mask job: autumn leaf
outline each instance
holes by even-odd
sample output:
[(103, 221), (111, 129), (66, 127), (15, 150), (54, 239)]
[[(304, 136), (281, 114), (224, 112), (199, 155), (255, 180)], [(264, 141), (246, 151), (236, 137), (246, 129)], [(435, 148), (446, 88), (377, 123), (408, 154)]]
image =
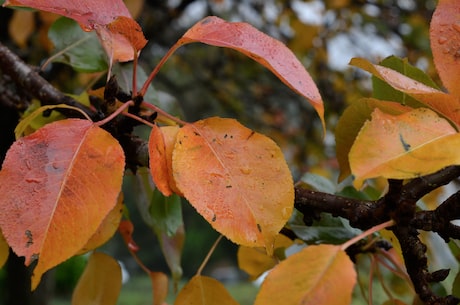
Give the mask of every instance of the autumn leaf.
[(6, 241), (0, 229), (0, 270), (6, 262), (8, 258), (9, 254), (9, 246)]
[(91, 254), (86, 267), (76, 286), (72, 296), (72, 305), (84, 305), (93, 304), (116, 305), (122, 284), (122, 276), (121, 267), (115, 259), (106, 254), (97, 252)]
[(119, 226), (118, 230), (122, 237), (129, 250), (133, 252), (138, 252), (139, 248), (133, 239), (132, 236), (134, 229), (134, 227), (131, 221), (127, 220), (122, 220), (119, 225)]
[(118, 228), (120, 223), (123, 212), (123, 195), (121, 192), (118, 198), (117, 203), (114, 208), (110, 211), (99, 226), (99, 227), (93, 235), (84, 246), (77, 254), (82, 254), (95, 249), (99, 247), (105, 243), (114, 235)]
[(351, 171), (349, 163), (349, 152), (364, 123), (371, 118), (371, 113), (377, 108), (386, 113), (395, 115), (410, 111), (413, 109), (395, 102), (384, 101), (368, 98), (364, 98), (353, 103), (344, 111), (337, 124), (335, 132), (336, 142), (336, 154), (340, 169), (339, 181), (341, 181), (350, 175)]
[(454, 164), (460, 164), (458, 149), (460, 142), (460, 135), (449, 123), (427, 108), (418, 108), (411, 111), (398, 115), (387, 114), (377, 109), (373, 111), (371, 120), (365, 123), (350, 151), (349, 157), (351, 170), (355, 178), (354, 184), (358, 189), (366, 178), (381, 177), (399, 179), (408, 179), (432, 173), (446, 166)]
[(168, 294), (168, 279), (167, 275), (162, 272), (150, 272), (149, 275), (150, 278), (152, 283), (153, 301), (153, 305), (161, 305), (166, 304), (165, 301)]
[(409, 95), (428, 107), (449, 119), (458, 127), (460, 127), (460, 102), (459, 97), (443, 92), (435, 88), (428, 86), (423, 83), (408, 77), (396, 71), (379, 65), (375, 65), (364, 59), (360, 58), (353, 58), (350, 63), (352, 65), (360, 68), (369, 72), (376, 77), (380, 78), (394, 88)]
[(250, 247), (240, 246), (237, 253), (238, 263), (239, 268), (244, 271), (250, 276), (250, 280), (255, 280), (265, 272), (269, 270), (275, 266), (279, 260), (285, 259), (285, 250), (294, 243), (291, 239), (281, 234), (278, 234), (275, 240), (274, 248), (275, 250), (274, 252), (275, 256), (271, 256), (267, 255), (265, 249), (258, 247)]
[(54, 266), (67, 259), (79, 251), (96, 231), (103, 220), (116, 204), (121, 185), (124, 168), (124, 153), (118, 142), (108, 133), (88, 120), (68, 119), (49, 124), (30, 135), (17, 140), (8, 151), (0, 175), (0, 191), (3, 195), (0, 204), (0, 227), (8, 243), (18, 256), (25, 256), (25, 264), (29, 265), (38, 258), (38, 263), (34, 270), (32, 286), (35, 288), (44, 272)]
[(233, 119), (209, 118), (182, 127), (177, 135), (172, 164), (174, 178), (179, 189), (200, 214), (218, 231), (236, 243), (248, 246), (265, 246), (268, 251), (272, 250), (274, 238), (289, 218), (293, 209), (294, 194), (292, 177), (279, 147), (270, 139), (243, 126)]
[(460, 81), (460, 76), (458, 72), (460, 69), (460, 63), (458, 50), (460, 49), (460, 26), (457, 13), (460, 8), (460, 2), (453, 0), (440, 0), (433, 14), (430, 25), (430, 40), (434, 63), (437, 71), (445, 87), (456, 97), (460, 97), (460, 88), (458, 85)]
[(351, 302), (352, 291), (356, 281), (356, 274), (353, 264), (347, 254), (339, 246), (329, 245), (321, 245), (317, 246), (308, 246), (297, 253), (293, 254), (279, 264), (268, 274), (261, 287), (254, 304), (261, 305), (295, 304), (310, 305), (349, 305)]
[(182, 288), (177, 297), (174, 305), (205, 305), (209, 304), (230, 305), (239, 305), (220, 282), (212, 278), (204, 276), (196, 275)]
[(174, 193), (178, 194), (182, 196), (182, 194), (177, 187), (172, 174), (172, 154), (177, 134), (179, 130), (179, 126), (171, 126), (159, 127), (155, 124), (152, 128), (149, 139), (149, 164), (151, 174), (156, 186), (164, 196), (169, 196)]
[(45, 0), (6, 0), (3, 6), (23, 6), (54, 13), (76, 20), (85, 31), (96, 31), (111, 60), (125, 61), (129, 61), (133, 59), (135, 53), (140, 51), (147, 43), (139, 25), (132, 19), (128, 10), (122, 0), (101, 0), (97, 1), (87, 0), (76, 1), (70, 0), (49, 1)]

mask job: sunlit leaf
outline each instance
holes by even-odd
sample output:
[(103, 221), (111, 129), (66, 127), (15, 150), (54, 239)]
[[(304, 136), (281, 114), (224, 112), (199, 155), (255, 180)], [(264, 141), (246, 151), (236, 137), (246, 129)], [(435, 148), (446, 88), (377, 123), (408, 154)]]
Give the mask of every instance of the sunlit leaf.
[(350, 64), (360, 68), (369, 72), (373, 75), (383, 80), (394, 88), (405, 93), (419, 101), (423, 104), (449, 119), (458, 126), (460, 126), (460, 101), (459, 97), (441, 91), (418, 81), (410, 78), (394, 70), (381, 66), (372, 64), (366, 60), (361, 58), (355, 58), (351, 60)]
[(23, 6), (54, 13), (76, 20), (85, 31), (96, 31), (111, 60), (124, 61), (129, 61), (134, 58), (134, 54), (144, 47), (147, 42), (138, 24), (132, 19), (128, 10), (122, 0), (101, 0), (97, 1), (87, 0), (74, 1), (70, 0), (53, 1), (41, 0), (6, 0), (4, 6)]
[(358, 134), (365, 122), (371, 118), (371, 113), (377, 108), (386, 113), (396, 115), (409, 111), (412, 109), (397, 103), (365, 98), (366, 99), (361, 99), (352, 104), (344, 111), (337, 124), (335, 132), (336, 144), (336, 154), (340, 168), (340, 172), (339, 181), (341, 181), (351, 174), (351, 171), (348, 158), (350, 150)]
[(399, 179), (408, 179), (432, 173), (446, 166), (460, 163), (460, 156), (458, 152), (458, 146), (460, 142), (460, 134), (445, 120), (436, 115), (433, 111), (425, 108), (418, 108), (400, 115), (389, 115), (376, 108), (372, 114), (372, 119), (365, 123), (350, 151), (349, 158), (352, 172), (355, 177), (354, 185), (358, 188), (362, 185), (363, 181), (368, 178), (381, 177)]
[(0, 191), (3, 195), (0, 204), (0, 227), (8, 243), (18, 256), (25, 256), (26, 266), (38, 258), (38, 263), (34, 270), (32, 286), (36, 287), (42, 274), (47, 270), (70, 257), (80, 250), (95, 232), (103, 220), (116, 204), (121, 185), (124, 168), (124, 153), (118, 142), (107, 132), (87, 120), (69, 119), (48, 124), (34, 133), (15, 142), (7, 153), (0, 176)]
[(318, 246), (309, 246), (294, 254), (279, 264), (271, 271), (263, 282), (254, 304), (259, 305), (295, 304), (310, 305), (349, 305), (351, 301), (352, 291), (356, 281), (356, 274), (353, 264), (348, 256), (339, 246), (327, 245), (320, 245)]
[(102, 222), (99, 227), (93, 235), (79, 252), (78, 254), (81, 254), (97, 248), (105, 243), (114, 235), (118, 228), (120, 223), (123, 212), (123, 196), (121, 192), (115, 206), (107, 215)]
[(54, 61), (62, 62), (72, 66), (75, 70), (83, 72), (97, 72), (106, 70), (108, 67), (106, 54), (101, 46), (96, 34), (93, 32), (84, 32), (78, 24), (74, 20), (62, 17), (64, 18), (57, 19), (50, 28), (48, 35), (55, 47), (58, 55), (54, 59)]
[(177, 187), (173, 177), (172, 168), (172, 154), (177, 134), (179, 130), (179, 126), (173, 126), (159, 127), (154, 125), (150, 134), (149, 141), (149, 165), (151, 174), (156, 186), (165, 196), (170, 196), (172, 193), (181, 194)]
[(174, 304), (175, 305), (206, 305), (210, 304), (229, 305), (239, 305), (220, 282), (212, 278), (198, 275), (193, 277), (181, 290), (178, 295)]
[(287, 237), (281, 234), (279, 234), (275, 240), (274, 251), (275, 256), (268, 256), (264, 248), (258, 247), (252, 247), (240, 246), (237, 253), (238, 263), (239, 268), (244, 271), (250, 276), (250, 280), (255, 280), (265, 272), (269, 270), (275, 266), (279, 261), (285, 258), (285, 249), (293, 244), (293, 241)]
[(460, 81), (460, 76), (458, 72), (460, 69), (459, 57), (460, 41), (460, 26), (457, 13), (460, 8), (460, 2), (453, 0), (439, 0), (432, 17), (430, 25), (430, 40), (433, 57), (436, 69), (443, 83), (448, 90), (457, 97), (460, 97), (460, 88), (458, 85)]
[(294, 194), (292, 177), (279, 147), (270, 139), (243, 126), (233, 119), (209, 118), (184, 126), (178, 133), (173, 154), (173, 174), (178, 187), (189, 201), (206, 220), (218, 231), (236, 243), (248, 246), (266, 246), (268, 252), (272, 250), (274, 238), (289, 218), (293, 209)]
[(6, 241), (1, 231), (0, 229), (0, 267), (1, 269), (6, 262), (8, 258), (9, 254), (9, 246)]
[(95, 252), (90, 256), (86, 267), (72, 295), (72, 305), (87, 305), (91, 304), (116, 305), (122, 284), (122, 275), (121, 268), (117, 261), (111, 257), (103, 253)]
[(304, 67), (292, 52), (292, 51), (279, 41), (261, 32), (249, 24), (241, 22), (227, 22), (215, 16), (211, 16), (200, 21), (188, 30), (178, 42), (178, 45), (195, 42), (205, 43), (210, 45), (234, 49), (244, 54), (268, 68), (271, 71), (282, 81), (293, 90), (299, 94), (307, 98), (319, 115), (324, 127), (324, 111), (323, 102), (317, 87)]

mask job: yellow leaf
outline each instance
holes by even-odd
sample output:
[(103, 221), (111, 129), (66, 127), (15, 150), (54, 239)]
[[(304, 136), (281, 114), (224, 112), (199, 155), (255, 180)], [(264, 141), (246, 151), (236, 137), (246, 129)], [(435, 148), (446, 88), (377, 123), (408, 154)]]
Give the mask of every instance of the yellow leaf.
[[(283, 259), (285, 255), (284, 250), (288, 247), (293, 244), (293, 241), (287, 237), (283, 235), (279, 234), (275, 240), (275, 255), (277, 254), (283, 257), (271, 256), (267, 255), (265, 249), (258, 247), (252, 247), (240, 246), (237, 254), (238, 260), (238, 264), (239, 268), (249, 274), (251, 280), (255, 280), (266, 271), (272, 268), (277, 264), (279, 260)], [(284, 253), (278, 253), (278, 250), (282, 250)]]
[(8, 30), (10, 36), (19, 47), (24, 48), (27, 46), (27, 42), (29, 38), (35, 30), (35, 12), (31, 11), (21, 10), (15, 10), (11, 19), (9, 23)]
[(303, 249), (299, 252), (289, 257), (274, 268), (268, 275), (263, 283), (255, 301), (255, 305), (268, 305), (291, 304), (314, 305), (349, 305), (351, 301), (352, 291), (356, 281), (356, 274), (353, 264), (346, 253), (339, 246), (329, 245), (321, 245), (317, 246), (309, 246)]
[(116, 260), (106, 254), (95, 252), (90, 257), (86, 267), (72, 295), (72, 305), (88, 305), (92, 304), (105, 305), (116, 305), (122, 282), (122, 275), (120, 266)]
[(439, 117), (431, 110), (424, 108), (419, 108), (400, 115), (389, 115), (376, 108), (372, 114), (372, 119), (364, 124), (350, 151), (349, 158), (351, 170), (355, 178), (354, 184), (358, 189), (365, 179), (377, 177), (400, 179), (407, 179), (433, 173), (448, 165), (460, 164), (460, 156), (457, 151), (460, 144), (460, 135), (446, 120)]
[(239, 305), (232, 297), (220, 282), (212, 278), (198, 275), (193, 277), (182, 289), (179, 293), (175, 302), (174, 305), (218, 305)]
[(0, 232), (0, 267), (1, 269), (6, 262), (8, 258), (9, 254), (9, 247), (1, 231)]
[(209, 118), (184, 126), (178, 133), (173, 154), (173, 175), (178, 188), (203, 217), (218, 231), (236, 243), (248, 246), (265, 246), (268, 252), (272, 252), (274, 238), (289, 218), (293, 210), (294, 192), (293, 180), (280, 148), (272, 140), (245, 127), (233, 119)]

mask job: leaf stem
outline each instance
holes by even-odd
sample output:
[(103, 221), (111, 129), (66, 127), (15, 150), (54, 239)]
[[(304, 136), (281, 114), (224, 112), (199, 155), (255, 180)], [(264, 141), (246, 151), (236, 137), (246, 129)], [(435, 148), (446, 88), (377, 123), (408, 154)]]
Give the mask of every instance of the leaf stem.
[(102, 120), (99, 121), (94, 123), (95, 125), (100, 126), (101, 126), (112, 120), (114, 118), (119, 114), (121, 113), (130, 106), (133, 106), (134, 104), (135, 103), (131, 100), (122, 105), (107, 117)]
[(188, 124), (188, 123), (170, 114), (158, 107), (152, 104), (145, 102), (143, 102), (142, 105), (143, 106), (152, 110), (165, 117), (178, 124), (183, 126)]
[(202, 275), (201, 274), (204, 268), (208, 262), (212, 254), (215, 250), (218, 244), (222, 238), (223, 236), (221, 233), (220, 235), (216, 240), (209, 251), (202, 263), (197, 271), (196, 276)]
[(395, 224), (394, 220), (389, 220), (389, 221), (382, 223), (367, 230), (358, 235), (341, 245), (341, 250), (346, 250), (348, 247), (362, 239), (376, 232), (388, 227), (395, 225)]

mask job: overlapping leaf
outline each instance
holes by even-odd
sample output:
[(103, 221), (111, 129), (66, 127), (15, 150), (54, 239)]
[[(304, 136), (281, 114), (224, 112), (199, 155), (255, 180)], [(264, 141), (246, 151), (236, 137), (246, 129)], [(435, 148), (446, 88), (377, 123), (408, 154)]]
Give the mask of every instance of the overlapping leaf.
[(215, 229), (236, 243), (248, 246), (266, 246), (268, 251), (272, 250), (274, 238), (289, 218), (293, 209), (294, 194), (292, 177), (279, 147), (270, 139), (243, 126), (233, 119), (210, 118), (183, 126), (177, 135), (172, 164), (174, 178), (178, 187), (184, 195), (197, 210)]
[(76, 1), (70, 0), (49, 1), (45, 0), (6, 0), (4, 5), (29, 7), (58, 14), (72, 19), (76, 20), (85, 31), (95, 30), (98, 34), (104, 47), (109, 55), (110, 59), (121, 61), (129, 61), (134, 58), (134, 54), (142, 49), (147, 42), (139, 25), (132, 19), (128, 10), (122, 0), (101, 0), (97, 1), (87, 0)]
[(306, 305), (349, 305), (351, 301), (352, 291), (356, 281), (356, 274), (353, 264), (347, 254), (339, 246), (327, 245), (321, 245), (317, 246), (309, 246), (278, 264), (268, 275), (264, 281), (256, 298), (255, 305), (301, 304)]
[(122, 284), (122, 276), (121, 267), (115, 259), (103, 253), (95, 252), (90, 256), (86, 267), (76, 286), (72, 296), (72, 305), (104, 304), (105, 305), (116, 305)]
[(197, 275), (192, 278), (182, 289), (179, 293), (175, 302), (174, 305), (206, 305), (210, 304), (229, 305), (239, 305), (228, 292), (224, 286), (218, 281), (212, 278), (204, 276)]
[(49, 124), (34, 133), (15, 142), (7, 153), (0, 176), (0, 191), (4, 194), (0, 203), (0, 227), (8, 243), (19, 256), (25, 256), (26, 266), (38, 258), (38, 263), (34, 270), (33, 287), (37, 285), (42, 274), (50, 268), (67, 259), (81, 249), (96, 231), (103, 220), (116, 204), (121, 185), (124, 168), (124, 155), (121, 146), (110, 134), (86, 120), (69, 119)]
[(454, 164), (460, 164), (460, 156), (458, 152), (460, 141), (460, 134), (445, 120), (432, 111), (426, 108), (418, 108), (400, 115), (389, 115), (376, 108), (372, 114), (372, 119), (365, 123), (350, 151), (349, 158), (351, 170), (355, 177), (354, 185), (359, 188), (365, 179), (379, 176), (388, 178), (403, 179), (412, 178), (432, 173), (446, 166)]
[(458, 126), (460, 126), (460, 102), (459, 97), (446, 93), (410, 78), (394, 70), (378, 65), (373, 64), (364, 59), (358, 58), (353, 58), (351, 64), (369, 72), (373, 75), (383, 80), (394, 88), (405, 93), (419, 101), (428, 107), (449, 119)]
[(453, 0), (439, 0), (435, 11), (433, 14), (430, 26), (430, 41), (435, 65), (438, 73), (444, 85), (452, 95), (460, 98), (460, 75), (458, 72), (460, 69), (459, 53), (460, 47), (460, 26), (458, 16), (458, 12), (460, 8), (460, 2)]

